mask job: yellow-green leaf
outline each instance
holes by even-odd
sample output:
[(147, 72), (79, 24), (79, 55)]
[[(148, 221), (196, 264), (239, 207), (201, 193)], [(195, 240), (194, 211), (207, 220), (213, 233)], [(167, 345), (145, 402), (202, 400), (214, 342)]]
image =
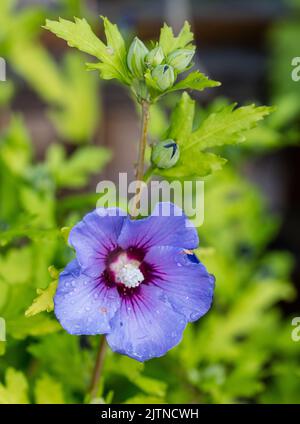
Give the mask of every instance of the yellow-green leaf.
[(0, 404), (29, 404), (28, 395), (28, 384), (26, 379), (23, 373), (19, 372), (12, 368), (8, 368), (5, 375), (5, 384), (0, 384)]
[(38, 404), (65, 404), (62, 385), (57, 381), (51, 377), (47, 374), (45, 374), (37, 380), (34, 391), (35, 397), (35, 402)]
[(53, 298), (55, 294), (58, 282), (58, 280), (55, 280), (49, 284), (48, 288), (44, 289), (46, 290), (41, 289), (37, 289), (37, 293), (38, 295), (33, 301), (32, 305), (26, 310), (25, 315), (26, 317), (30, 317), (44, 311), (50, 312), (54, 309), (54, 305)]

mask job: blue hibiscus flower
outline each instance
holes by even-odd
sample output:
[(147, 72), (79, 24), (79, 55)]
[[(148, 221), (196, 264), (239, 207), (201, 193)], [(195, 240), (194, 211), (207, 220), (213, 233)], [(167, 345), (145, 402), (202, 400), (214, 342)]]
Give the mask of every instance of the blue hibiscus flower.
[(159, 203), (149, 218), (133, 220), (118, 209), (98, 209), (88, 214), (71, 231), (69, 241), (76, 251), (76, 259), (69, 263), (60, 276), (58, 287), (54, 300), (56, 316), (68, 333), (78, 335), (88, 335), (105, 334), (108, 343), (113, 351), (127, 355), (137, 360), (142, 361), (161, 356), (180, 342), (184, 330), (188, 322), (196, 321), (209, 310), (212, 302), (214, 287), (214, 279), (191, 251), (199, 246), (197, 232), (180, 209), (170, 203)]

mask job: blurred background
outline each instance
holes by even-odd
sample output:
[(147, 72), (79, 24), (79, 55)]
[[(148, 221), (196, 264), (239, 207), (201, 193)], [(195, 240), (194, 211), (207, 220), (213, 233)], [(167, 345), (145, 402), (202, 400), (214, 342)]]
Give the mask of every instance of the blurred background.
[[(224, 170), (206, 181), (205, 222), (199, 233), (204, 246), (198, 253), (218, 279), (214, 311), (197, 326), (188, 329), (181, 345), (162, 359), (152, 361), (143, 368), (126, 358), (108, 357), (102, 397), (107, 401), (165, 402), (222, 402), (299, 403), (300, 380), (299, 343), (291, 340), (292, 318), (300, 314), (300, 235), (299, 224), (300, 202), (300, 82), (291, 81), (292, 59), (300, 56), (300, 0), (154, 0), (150, 1), (2, 0), (0, 7), (0, 54), (7, 62), (7, 82), (0, 82), (0, 227), (1, 231), (0, 282), (0, 313), (7, 321), (7, 343), (2, 342), (0, 373), (3, 381), (8, 366), (21, 373), (29, 387), (26, 400), (42, 403), (55, 402), (52, 396), (41, 398), (41, 387), (55, 387), (61, 393), (60, 402), (82, 402), (93, 355), (93, 341), (84, 339), (79, 344), (55, 327), (53, 318), (40, 318), (25, 322), (24, 310), (30, 305), (37, 287), (46, 287), (51, 279), (46, 270), (51, 263), (62, 269), (71, 255), (57, 235), (59, 228), (76, 222), (84, 212), (95, 206), (95, 184), (103, 178), (117, 181), (118, 172), (127, 172), (132, 178), (139, 130), (139, 114), (128, 92), (113, 82), (101, 82), (96, 74), (85, 70), (84, 62), (91, 60), (69, 48), (64, 41), (41, 28), (46, 19), (85, 17), (99, 36), (104, 37), (99, 14), (118, 24), (129, 45), (135, 33), (144, 41), (158, 38), (160, 28), (165, 20), (177, 33), (186, 19), (191, 23), (197, 47), (196, 66), (213, 79), (222, 82), (222, 87), (191, 94), (198, 102), (197, 121), (229, 102), (277, 105), (277, 111), (259, 127), (251, 132), (244, 145), (223, 148), (223, 153), (230, 161)], [(152, 114), (151, 137), (156, 140), (166, 127), (170, 110), (178, 99), (171, 95)], [(59, 356), (66, 356), (71, 349), (77, 359), (66, 368), (80, 367), (78, 378), (71, 382), (63, 364), (53, 366)], [(83, 354), (86, 365), (81, 365)], [(52, 351), (50, 345), (58, 347)]]

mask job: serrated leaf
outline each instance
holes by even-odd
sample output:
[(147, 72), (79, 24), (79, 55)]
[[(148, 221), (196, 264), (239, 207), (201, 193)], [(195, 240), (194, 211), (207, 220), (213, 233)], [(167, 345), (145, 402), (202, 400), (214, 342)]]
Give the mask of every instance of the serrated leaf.
[[(56, 269), (54, 265), (52, 265), (48, 267), (48, 271), (50, 275), (50, 276), (53, 280), (57, 280), (59, 278), (59, 274), (60, 274), (59, 270)], [(66, 228), (65, 226), (64, 228)]]
[(37, 380), (34, 390), (35, 398), (35, 404), (65, 404), (64, 398), (62, 384), (51, 377), (47, 374), (45, 374)]
[(175, 84), (169, 89), (168, 88), (167, 92), (172, 92), (180, 90), (192, 89), (193, 90), (202, 91), (206, 88), (210, 88), (217, 87), (221, 85), (218, 81), (210, 80), (207, 76), (202, 73), (198, 71), (195, 71), (190, 73), (187, 77)]
[(172, 28), (165, 23), (160, 33), (159, 44), (163, 50), (165, 55), (167, 55), (173, 51), (185, 47), (192, 42), (194, 38), (193, 34), (190, 29), (190, 25), (186, 20), (180, 32), (177, 37), (174, 36)]
[(195, 131), (191, 132), (194, 116), (194, 107), (193, 102), (186, 93), (184, 93), (173, 114), (171, 120), (171, 124), (167, 135), (179, 142), (180, 146), (180, 159), (174, 167), (167, 169), (155, 169), (153, 173), (161, 175), (167, 178), (175, 179), (203, 177), (222, 168), (227, 160), (213, 153), (202, 151), (208, 148), (219, 146), (225, 144), (232, 144), (244, 141), (249, 130), (256, 126), (259, 121), (272, 112), (273, 108), (264, 106), (257, 107), (254, 105), (247, 106), (234, 109), (235, 105), (226, 106), (218, 112), (210, 114), (200, 125)]
[(25, 315), (26, 317), (30, 317), (39, 314), (39, 313), (44, 311), (51, 312), (54, 308), (54, 304), (53, 300), (56, 290), (58, 282), (58, 280), (55, 280), (49, 284), (48, 288), (44, 289), (37, 289), (37, 293), (38, 295), (33, 301), (32, 305), (26, 310)]
[(5, 384), (0, 384), (0, 404), (29, 404), (28, 393), (28, 384), (26, 379), (23, 373), (15, 370), (14, 368), (8, 368), (5, 375)]
[(191, 134), (184, 148), (187, 149), (197, 146), (200, 150), (226, 144), (235, 144), (245, 141), (245, 136), (244, 132), (249, 130), (257, 125), (257, 123), (274, 110), (272, 107), (262, 106), (257, 107), (253, 104), (248, 106), (240, 107), (235, 109), (236, 103), (223, 108), (219, 112), (213, 113), (204, 120), (198, 129)]
[(106, 47), (102, 41), (95, 35), (87, 21), (84, 19), (74, 18), (74, 22), (65, 19), (59, 18), (59, 21), (52, 21), (47, 19), (46, 22), (45, 28), (53, 33), (60, 38), (64, 39), (70, 47), (74, 47), (84, 52), (96, 57), (100, 60), (106, 53)]
[(104, 28), (107, 40), (107, 46), (95, 35), (90, 26), (85, 19), (75, 18), (75, 23), (64, 19), (59, 19), (59, 21), (53, 21), (47, 20), (44, 27), (66, 41), (70, 47), (74, 47), (97, 58), (102, 62), (88, 65), (90, 69), (99, 69), (102, 79), (111, 79), (116, 78), (126, 84), (131, 83), (126, 64), (126, 50), (124, 41), (116, 25), (113, 25), (107, 18), (103, 18), (104, 24)]

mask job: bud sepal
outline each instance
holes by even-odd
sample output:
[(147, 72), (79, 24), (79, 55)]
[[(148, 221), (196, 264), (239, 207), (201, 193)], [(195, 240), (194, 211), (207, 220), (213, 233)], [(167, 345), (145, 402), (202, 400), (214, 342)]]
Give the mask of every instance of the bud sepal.
[(157, 85), (158, 88), (162, 91), (164, 91), (172, 87), (175, 81), (175, 75), (173, 67), (169, 65), (165, 64), (166, 65), (159, 65), (153, 69), (152, 74), (151, 74), (153, 79)]
[(176, 165), (179, 159), (180, 153), (178, 144), (172, 139), (167, 139), (159, 142), (153, 147), (151, 157), (152, 164), (158, 168), (168, 169)]
[(191, 48), (189, 49), (180, 49), (176, 50), (169, 54), (166, 60), (167, 64), (168, 64), (174, 68), (177, 72), (182, 72), (188, 69), (189, 65), (190, 65), (192, 60), (195, 53), (195, 49)]
[(142, 41), (137, 37), (135, 37), (129, 48), (128, 54), (127, 57), (127, 64), (129, 69), (134, 76), (138, 78), (143, 78), (145, 69), (145, 58), (149, 51)]

